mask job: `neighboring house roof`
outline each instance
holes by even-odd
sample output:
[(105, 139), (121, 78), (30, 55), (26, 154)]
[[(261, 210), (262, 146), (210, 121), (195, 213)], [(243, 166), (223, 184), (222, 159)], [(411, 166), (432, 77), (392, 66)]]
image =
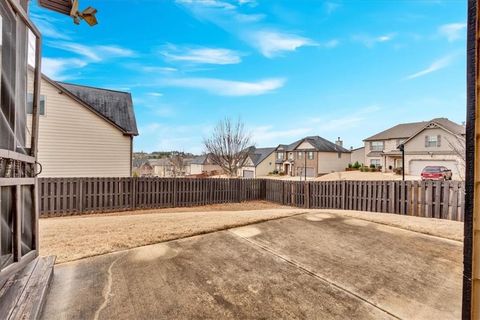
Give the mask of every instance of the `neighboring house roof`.
[(357, 151), (363, 149), (365, 149), (364, 145), (363, 147), (354, 148), (353, 150), (353, 147), (350, 151), (352, 152)]
[(151, 166), (170, 166), (171, 164), (170, 159), (168, 158), (162, 158), (158, 159), (149, 159), (148, 162)]
[(319, 136), (309, 136), (302, 139), (296, 141), (289, 145), (278, 145), (277, 150), (282, 147), (286, 151), (292, 151), (296, 149), (301, 143), (306, 142), (310, 143), (315, 149), (315, 151), (324, 152), (333, 152), (350, 153), (350, 151), (341, 146), (327, 140)]
[(142, 166), (143, 164), (147, 163), (148, 160), (146, 159), (142, 159), (134, 158), (132, 161), (132, 165), (134, 168), (138, 168)]
[(419, 132), (426, 128), (430, 123), (435, 123), (451, 132), (455, 134), (461, 135), (465, 134), (465, 127), (449, 120), (450, 119), (444, 118), (436, 118), (429, 121), (416, 122), (399, 124), (363, 140), (366, 141), (385, 140), (394, 139), (407, 139), (415, 135)]
[(251, 147), (249, 152), (249, 156), (254, 166), (258, 165), (263, 161), (271, 154), (277, 149), (274, 147), (263, 148), (259, 148)]
[(197, 164), (201, 165), (205, 163), (207, 156), (205, 155), (200, 156), (195, 157), (191, 160), (191, 164)]
[(133, 107), (132, 98), (130, 93), (86, 86), (72, 84), (60, 82), (55, 82), (60, 86), (72, 94), (92, 108), (105, 118), (106, 118), (112, 122), (122, 130), (126, 134), (138, 136), (138, 131)]

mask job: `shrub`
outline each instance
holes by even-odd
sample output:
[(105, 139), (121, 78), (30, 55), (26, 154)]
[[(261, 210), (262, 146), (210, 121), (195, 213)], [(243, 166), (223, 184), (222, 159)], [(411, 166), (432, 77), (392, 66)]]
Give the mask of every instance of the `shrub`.
[(357, 160), (353, 165), (352, 167), (356, 169), (358, 169), (362, 167), (362, 166)]
[(396, 167), (398, 168), (394, 168), (394, 170), (393, 170), (395, 174), (400, 175), (402, 174), (402, 168), (400, 167)]
[(275, 171), (274, 169), (272, 173), (275, 174), (279, 174), (279, 172), (276, 168)]
[(376, 165), (374, 164), (370, 164), (370, 166), (368, 166), (372, 169), (375, 169), (376, 167)]
[(348, 168), (353, 168), (353, 167), (352, 163), (349, 163), (348, 166)]
[(284, 172), (280, 172), (279, 174), (280, 176), (284, 176), (286, 174)]

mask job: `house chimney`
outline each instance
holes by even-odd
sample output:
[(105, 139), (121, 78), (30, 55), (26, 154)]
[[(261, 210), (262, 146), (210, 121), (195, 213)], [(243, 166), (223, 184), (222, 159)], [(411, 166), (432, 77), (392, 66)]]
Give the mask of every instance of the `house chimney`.
[(343, 147), (343, 141), (339, 139), (341, 138), (339, 136), (336, 142), (335, 141), (336, 145), (337, 145), (341, 147)]

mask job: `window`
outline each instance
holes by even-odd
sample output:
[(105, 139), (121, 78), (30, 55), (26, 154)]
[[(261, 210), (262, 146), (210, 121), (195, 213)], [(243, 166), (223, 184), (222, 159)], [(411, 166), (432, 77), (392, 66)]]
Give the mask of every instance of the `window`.
[(308, 158), (309, 160), (313, 160), (314, 158), (314, 152), (313, 151), (309, 151), (308, 154)]
[[(33, 95), (32, 93), (28, 93), (27, 100), (27, 114), (32, 114), (33, 112)], [(45, 115), (45, 97), (44, 95), (40, 95), (40, 102), (39, 111), (39, 115)]]
[(338, 154), (338, 155), (339, 160), (342, 156), (342, 153), (340, 151)]
[(428, 135), (426, 136), (425, 137), (425, 147), (427, 148), (436, 147), (440, 147), (441, 141), (441, 136), (439, 135), (434, 135), (430, 136)]
[(384, 142), (382, 141), (372, 141), (371, 144), (371, 151), (383, 151), (384, 149)]
[(297, 157), (298, 159), (302, 159), (303, 157), (303, 152), (297, 152)]
[(278, 152), (277, 155), (277, 160), (283, 160), (284, 159), (284, 155), (283, 152)]
[(381, 164), (381, 160), (379, 159), (371, 159), (370, 162), (371, 165), (377, 167), (379, 167)]

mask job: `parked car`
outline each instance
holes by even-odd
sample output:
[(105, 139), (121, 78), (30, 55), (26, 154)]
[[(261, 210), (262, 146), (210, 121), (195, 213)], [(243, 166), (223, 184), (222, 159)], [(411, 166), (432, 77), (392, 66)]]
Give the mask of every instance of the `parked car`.
[(448, 180), (452, 180), (452, 171), (449, 169), (443, 166), (427, 166), (422, 170), (421, 175), (421, 179), (424, 180), (438, 180), (443, 181)]

